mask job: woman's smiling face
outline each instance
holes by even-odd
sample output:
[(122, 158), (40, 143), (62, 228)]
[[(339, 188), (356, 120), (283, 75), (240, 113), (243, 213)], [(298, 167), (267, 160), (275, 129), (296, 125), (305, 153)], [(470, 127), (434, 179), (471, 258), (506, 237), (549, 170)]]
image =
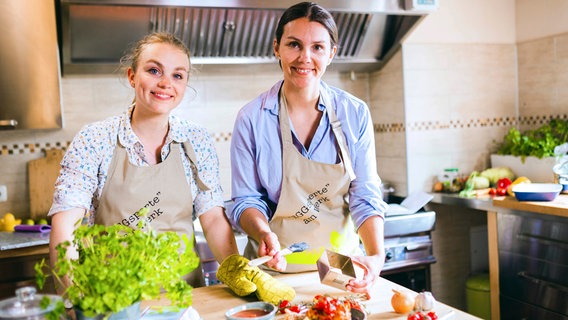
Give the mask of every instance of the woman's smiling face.
[(136, 72), (129, 68), (128, 75), (131, 85), (135, 88), (136, 100), (136, 108), (143, 108), (145, 113), (162, 114), (167, 114), (178, 106), (182, 100), (188, 84), (189, 72), (190, 65), (188, 56), (181, 50), (173, 45), (162, 43), (150, 44), (141, 52), (137, 66)]
[(330, 36), (327, 29), (323, 25), (318, 22), (311, 21), (307, 18), (303, 17), (288, 22), (284, 27), (284, 31), (279, 44), (274, 40), (274, 51), (276, 56), (280, 58), (281, 64), (285, 80), (288, 84), (300, 89), (313, 86), (318, 84), (327, 67), (331, 62), (336, 52), (337, 48), (331, 44)]

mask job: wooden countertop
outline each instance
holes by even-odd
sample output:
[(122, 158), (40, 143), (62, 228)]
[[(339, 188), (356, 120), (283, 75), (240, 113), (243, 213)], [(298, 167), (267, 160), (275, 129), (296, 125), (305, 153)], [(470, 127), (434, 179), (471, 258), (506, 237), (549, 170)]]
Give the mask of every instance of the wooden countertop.
[[(255, 296), (239, 297), (232, 293), (229, 288), (222, 284), (213, 286), (197, 288), (193, 290), (193, 307), (203, 319), (225, 319), (224, 314), (230, 308), (249, 302), (257, 301)], [(395, 313), (392, 308), (390, 302), (393, 293), (392, 289), (409, 292), (416, 294), (408, 289), (382, 278), (380, 278), (374, 287), (371, 296), (371, 300), (362, 302), (370, 313), (367, 319), (391, 319), (406, 320), (408, 316)], [(291, 285), (296, 291), (297, 295), (294, 302), (307, 301), (311, 301), (314, 296), (320, 294), (328, 294), (335, 297), (352, 295), (352, 293), (321, 284), (317, 272), (310, 272), (308, 273), (280, 275), (278, 279)], [(459, 310), (438, 302), (434, 310), (442, 320), (451, 319), (480, 319), (476, 317)], [(143, 308), (150, 306), (164, 306), (168, 305), (168, 301), (164, 299), (153, 301), (147, 301), (143, 303)], [(284, 318), (281, 316), (276, 319)]]
[(515, 210), (532, 212), (559, 216), (568, 218), (568, 195), (564, 194), (559, 194), (554, 201), (519, 201), (514, 197), (506, 196), (508, 197), (497, 198), (493, 199), (493, 206), (506, 208)]

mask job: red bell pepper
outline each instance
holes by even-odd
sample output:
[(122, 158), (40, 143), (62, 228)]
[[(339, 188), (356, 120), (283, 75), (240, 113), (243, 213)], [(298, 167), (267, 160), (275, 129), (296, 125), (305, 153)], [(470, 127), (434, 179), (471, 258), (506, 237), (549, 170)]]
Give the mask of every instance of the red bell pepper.
[(498, 180), (497, 183), (496, 188), (497, 186), (496, 194), (499, 196), (503, 196), (507, 195), (507, 190), (508, 186), (513, 182), (508, 178), (502, 178)]

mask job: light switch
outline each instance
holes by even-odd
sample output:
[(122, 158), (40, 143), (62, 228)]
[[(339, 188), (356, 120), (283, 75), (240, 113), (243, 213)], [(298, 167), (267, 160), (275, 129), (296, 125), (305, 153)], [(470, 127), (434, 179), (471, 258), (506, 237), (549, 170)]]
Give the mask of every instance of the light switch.
[(0, 185), (0, 202), (3, 202), (7, 201), (7, 187), (4, 185)]

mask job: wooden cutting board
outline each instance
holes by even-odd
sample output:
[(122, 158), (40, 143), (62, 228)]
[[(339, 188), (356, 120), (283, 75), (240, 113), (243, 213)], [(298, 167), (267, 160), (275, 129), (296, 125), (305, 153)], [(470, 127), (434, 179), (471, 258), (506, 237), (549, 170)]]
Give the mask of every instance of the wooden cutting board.
[(46, 155), (44, 158), (28, 161), (28, 182), (30, 201), (30, 210), (31, 218), (35, 220), (42, 218), (46, 218), (49, 210), (51, 206), (54, 192), (54, 185), (59, 174), (60, 170), (60, 163), (64, 154), (64, 150), (60, 149), (50, 149), (45, 151)]

